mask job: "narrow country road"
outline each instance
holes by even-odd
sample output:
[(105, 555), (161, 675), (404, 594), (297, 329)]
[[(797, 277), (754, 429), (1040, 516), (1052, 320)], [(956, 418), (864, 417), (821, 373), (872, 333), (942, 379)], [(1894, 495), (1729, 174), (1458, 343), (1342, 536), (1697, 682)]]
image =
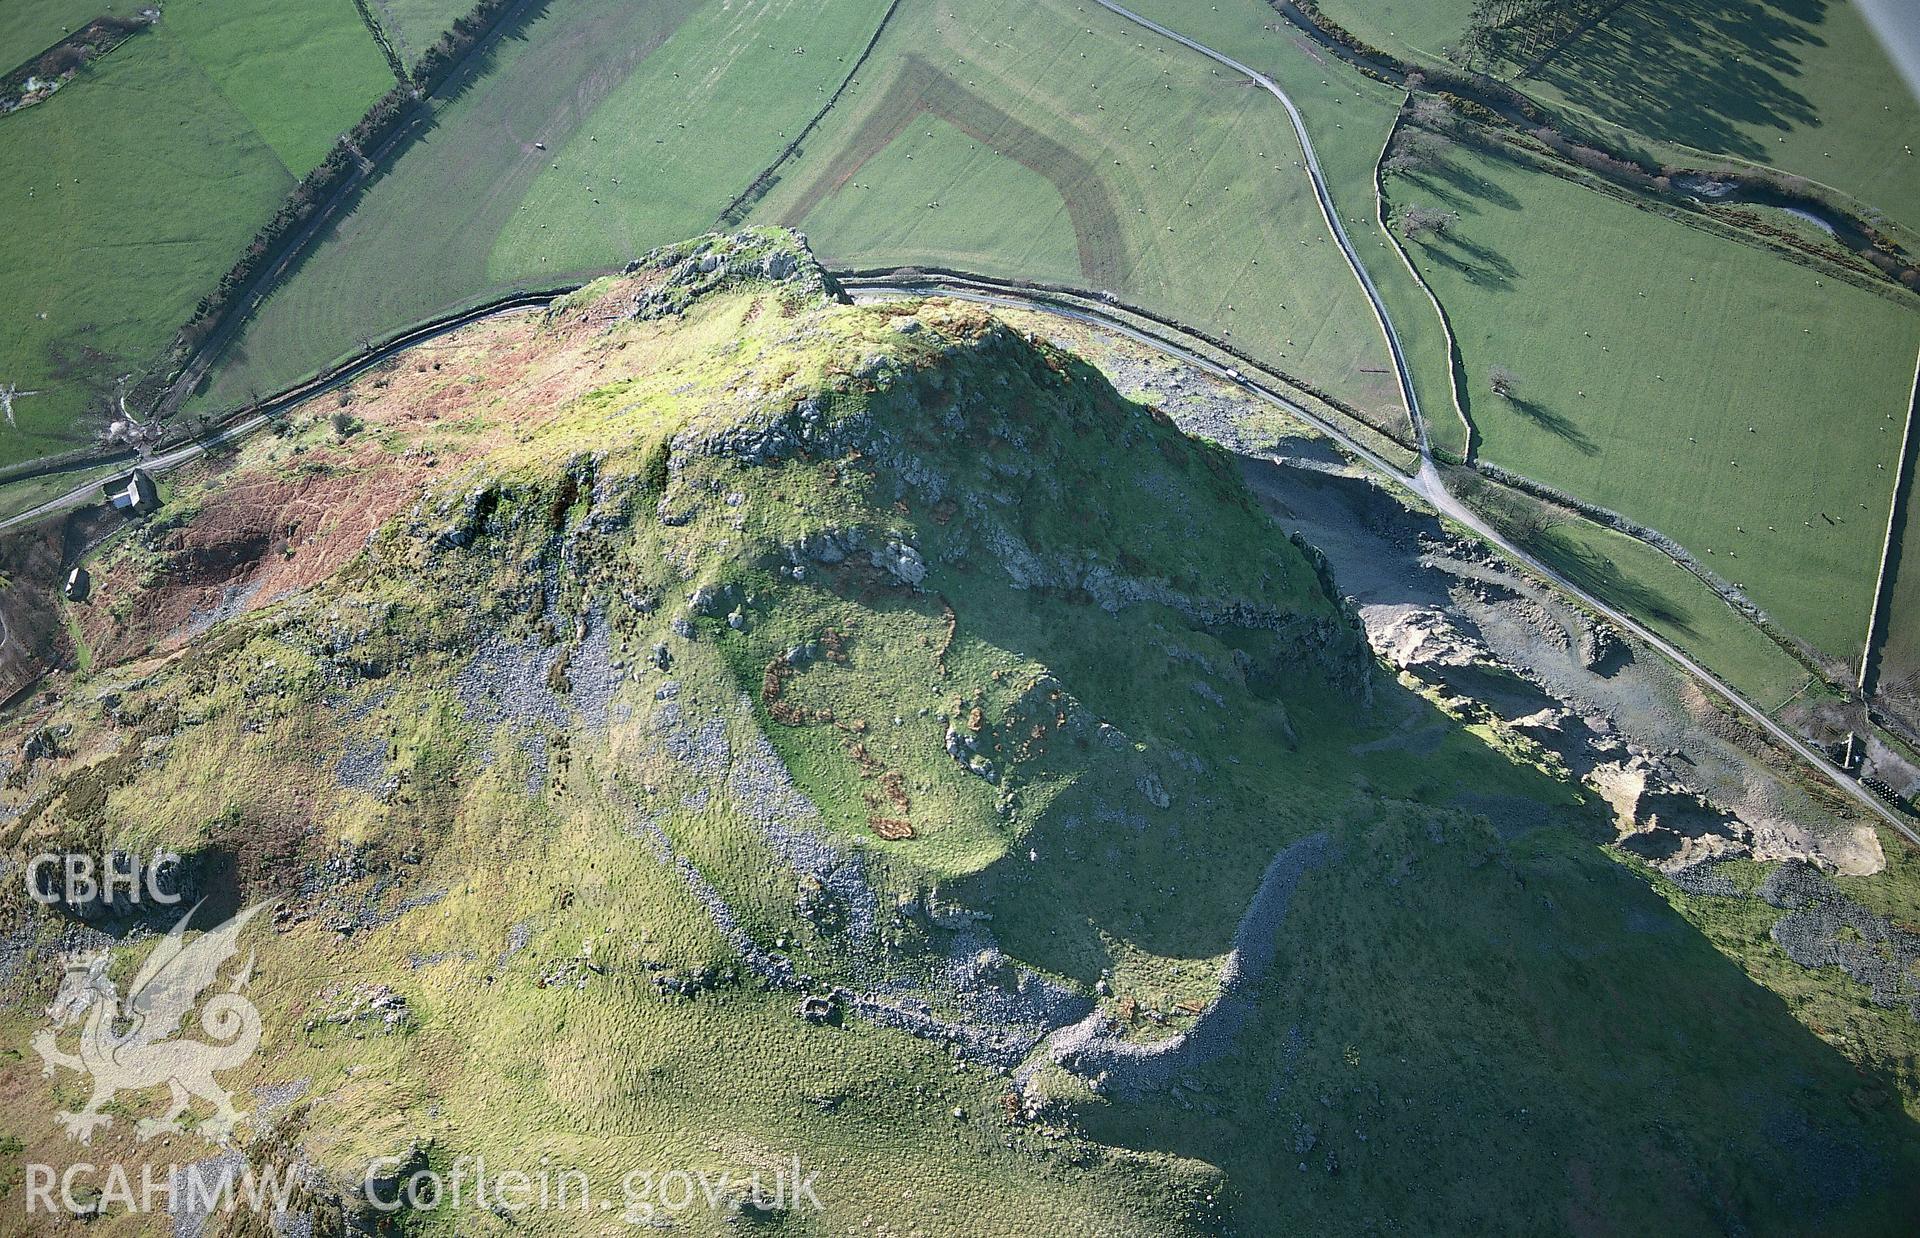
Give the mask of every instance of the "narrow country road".
[[(138, 467), (150, 473), (164, 472), (203, 454), (211, 447), (243, 437), (265, 424), (266, 416), (261, 414), (230, 426), (213, 438), (189, 444), (160, 455), (129, 463), (126, 468)], [(96, 477), (39, 506), (0, 521), (0, 531), (30, 523), (42, 518), (95, 500), (100, 497), (101, 483)]]

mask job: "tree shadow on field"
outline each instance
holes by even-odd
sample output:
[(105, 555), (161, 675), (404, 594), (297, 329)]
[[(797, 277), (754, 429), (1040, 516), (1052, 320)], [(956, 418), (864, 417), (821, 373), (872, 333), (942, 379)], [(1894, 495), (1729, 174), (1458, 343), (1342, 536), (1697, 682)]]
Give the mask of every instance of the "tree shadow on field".
[(481, 79), (489, 75), (498, 64), (503, 46), (508, 43), (527, 43), (528, 29), (548, 15), (552, 0), (525, 0), (518, 7), (506, 16), (490, 35), (471, 51), (459, 70), (436, 89), (433, 98), (443, 105), (454, 102), (465, 96)]
[(1568, 442), (1586, 455), (1597, 455), (1598, 447), (1584, 431), (1572, 419), (1540, 402), (1518, 394), (1502, 397), (1533, 424)]
[[(1485, 203), (1509, 211), (1519, 211), (1522, 207), (1522, 202), (1504, 188), (1455, 161), (1442, 156), (1430, 163), (1402, 174), (1418, 182), (1431, 192), (1467, 213), (1479, 214), (1477, 203)], [(1476, 142), (1470, 148), (1479, 153), (1498, 155)]]
[(1444, 165), (1437, 163), (1426, 166), (1396, 171), (1390, 174), (1418, 186), (1433, 197), (1465, 213), (1478, 214), (1479, 210), (1475, 202), (1458, 187), (1458, 177), (1443, 174), (1441, 169)]
[(1442, 265), (1457, 272), (1475, 286), (1500, 291), (1509, 291), (1518, 272), (1500, 253), (1451, 230), (1419, 243), (1423, 253)]
[(1828, 12), (1829, 0), (1668, 0), (1658, 4), (1626, 4), (1546, 59), (1531, 76), (1550, 83), (1573, 104), (1648, 137), (1751, 158), (1766, 158), (1769, 147), (1750, 132), (1755, 129), (1780, 132), (1821, 123), (1813, 101), (1794, 86), (1804, 71), (1799, 52), (1805, 48), (1826, 46), (1819, 29)]

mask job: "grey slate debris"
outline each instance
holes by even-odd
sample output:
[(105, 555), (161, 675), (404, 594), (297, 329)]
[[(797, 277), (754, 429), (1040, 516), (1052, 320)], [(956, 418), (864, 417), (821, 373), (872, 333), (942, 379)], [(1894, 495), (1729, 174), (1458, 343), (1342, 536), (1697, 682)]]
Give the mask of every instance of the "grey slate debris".
[(1888, 918), (1868, 910), (1848, 898), (1811, 864), (1789, 859), (1773, 871), (1757, 893), (1761, 900), (1788, 913), (1775, 923), (1769, 934), (1797, 965), (1810, 969), (1837, 967), (1850, 978), (1868, 987), (1871, 1002), (1884, 1008), (1903, 1009), (1920, 1023), (1920, 938), (1896, 928)]

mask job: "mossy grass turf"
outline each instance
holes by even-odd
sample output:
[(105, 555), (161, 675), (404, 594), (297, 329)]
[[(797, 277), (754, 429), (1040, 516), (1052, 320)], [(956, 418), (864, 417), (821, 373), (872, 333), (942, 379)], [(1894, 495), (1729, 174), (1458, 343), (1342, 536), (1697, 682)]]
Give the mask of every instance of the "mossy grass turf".
[[(1550, 175), (1508, 154), (1461, 142), (1432, 169), (1387, 181), (1395, 218), (1414, 204), (1444, 207), (1461, 217), (1448, 232), (1408, 243), (1414, 261), (1446, 307), (1463, 359), (1469, 412), (1482, 459), (1658, 529), (1743, 591), (1785, 629), (1842, 664), (1858, 665), (1888, 513), (1920, 329), (1920, 316), (1895, 293), (1860, 287)], [(1492, 390), (1496, 366), (1513, 375), (1511, 397)]]
[[(449, 1172), (466, 1157), (529, 1173), (575, 1169), (618, 1207), (629, 1171), (815, 1169), (823, 1214), (792, 1206), (762, 1220), (813, 1231), (1183, 1234), (1389, 1227), (1443, 1231), (1653, 1227), (1676, 1218), (1758, 1232), (1899, 1232), (1915, 1208), (1914, 1029), (1832, 971), (1783, 971), (1776, 948), (1597, 844), (1610, 834), (1585, 794), (1516, 734), (1459, 720), (1375, 668), (1319, 557), (1267, 522), (1223, 450), (1187, 439), (1078, 358), (956, 302), (830, 305), (810, 259), (781, 233), (754, 232), (670, 249), (527, 323), (487, 325), (365, 379), (169, 494), (188, 519), (115, 541), (93, 565), (129, 603), (117, 616), (79, 615), (99, 657), (264, 518), (268, 564), (339, 555), (309, 584), (52, 682), (60, 702), (6, 721), (57, 743), (2, 789), (10, 848), (174, 845), (220, 908), (280, 896), (280, 926), (248, 932), (263, 1050), (225, 1078), (257, 1113), (248, 1161), (316, 1165), (315, 1197), (355, 1197), (371, 1157)], [(1045, 1067), (1019, 1081), (958, 1032), (917, 1038), (848, 1006), (854, 995), (963, 1028), (998, 1018), (937, 977), (1005, 975), (1009, 1000), (1138, 1017), (1137, 1039), (1163, 1038), (1220, 995), (1228, 951), (1272, 857), (1315, 835), (1325, 848), (1269, 924), (1279, 956), (1227, 1053), (1142, 1096)], [(51, 1116), (85, 1101), (85, 1080), (18, 1053), (0, 1061), (0, 1178), (18, 1185), (26, 1160), (197, 1158), (196, 1137), (139, 1145), (130, 1130), (150, 1097), (124, 1096), (83, 1154)], [(10, 899), (1, 1043), (23, 1046), (43, 1026), (66, 922)], [(410, 1232), (495, 1232), (501, 1218), (473, 1199), (399, 1217)], [(380, 513), (371, 538), (302, 507), (301, 497), (349, 485)], [(1848, 892), (1897, 912), (1916, 898), (1906, 862)], [(600, 1214), (545, 1208), (515, 1214), (514, 1233), (582, 1233)], [(1875, 1037), (1821, 1036), (1781, 994), (1859, 1018)], [(684, 1233), (734, 1232), (726, 1191), (675, 1216)], [(1461, 787), (1505, 806), (1503, 833), (1459, 807)], [(850, 986), (824, 1023), (798, 1018), (795, 1000)], [(108, 943), (122, 984), (148, 947)], [(1418, 759), (1380, 737), (1432, 732)], [(0, 1214), (22, 1222), (25, 1192), (9, 1189)]]

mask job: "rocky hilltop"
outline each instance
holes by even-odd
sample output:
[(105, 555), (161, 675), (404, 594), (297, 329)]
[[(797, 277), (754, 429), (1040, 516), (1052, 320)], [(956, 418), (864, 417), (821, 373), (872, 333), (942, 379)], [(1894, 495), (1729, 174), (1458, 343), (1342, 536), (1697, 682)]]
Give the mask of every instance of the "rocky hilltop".
[[(291, 1169), (302, 1187), (276, 1223), (331, 1233), (374, 1225), (366, 1188), (477, 1156), (518, 1170), (567, 1165), (608, 1191), (630, 1170), (816, 1168), (823, 1216), (731, 1186), (674, 1222), (695, 1233), (751, 1222), (926, 1233), (1164, 1233), (1359, 1225), (1454, 1177), (1435, 1148), (1468, 1133), (1516, 1158), (1583, 1159), (1535, 1196), (1422, 1203), (1425, 1222), (1549, 1227), (1605, 1199), (1631, 1224), (1646, 1121), (1676, 1173), (1664, 1212), (1887, 1223), (1914, 1149), (1896, 1104), (1856, 1094), (1854, 1068), (1752, 989), (1648, 883), (1602, 852), (1611, 814), (1560, 772), (1478, 734), (1381, 670), (1323, 557), (1261, 509), (1232, 455), (1122, 396), (1081, 358), (970, 305), (940, 300), (850, 306), (791, 233), (756, 230), (659, 250), (537, 315), (495, 319), (402, 358), (174, 485), (160, 514), (97, 549), (92, 598), (66, 614), (62, 670), (6, 719), (0, 1034), (9, 1160)], [(264, 904), (245, 936), (262, 1049), (223, 1077), (249, 1116), (215, 1148), (190, 1129), (149, 1139), (160, 1095), (122, 1097), (81, 1145), (68, 1138), (86, 1083), (25, 1048), (46, 1033), (66, 1037), (136, 972), (176, 913), (126, 896), (31, 903), (15, 875), (39, 852), (148, 855), (162, 847), (185, 857), (170, 879), (209, 926)], [(417, 1209), (410, 1221), (458, 1232), (584, 1232), (594, 1218), (467, 1205), (451, 1217)], [(1786, 1060), (1793, 1075), (1737, 1123), (1706, 1098)], [(1673, 1017), (1713, 1066), (1676, 1084), (1665, 1032), (1619, 1012)], [(1839, 1191), (1807, 1176), (1813, 1155), (1859, 1170)], [(1504, 806), (1497, 825), (1458, 801), (1463, 784)]]

